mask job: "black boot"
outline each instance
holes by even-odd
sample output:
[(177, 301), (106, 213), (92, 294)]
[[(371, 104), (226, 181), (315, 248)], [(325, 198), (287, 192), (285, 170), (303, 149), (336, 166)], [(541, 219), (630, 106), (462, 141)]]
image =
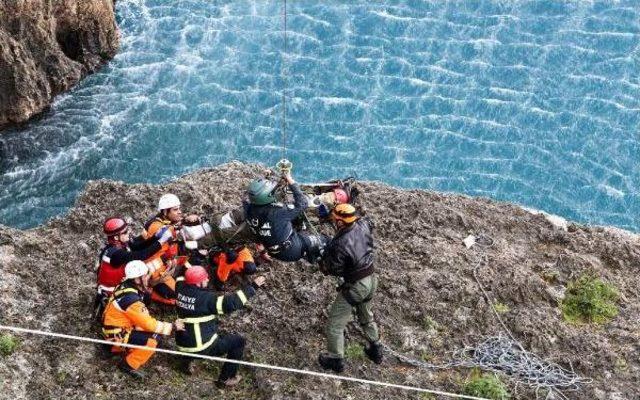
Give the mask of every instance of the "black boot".
[(191, 357), (180, 356), (178, 360), (178, 370), (182, 373), (188, 375), (193, 375), (192, 361)]
[(322, 369), (328, 369), (332, 370), (337, 373), (342, 373), (344, 370), (344, 365), (343, 358), (334, 356), (327, 354), (323, 353), (319, 355), (318, 360), (319, 364), (324, 368)]
[(117, 353), (112, 352), (112, 345), (99, 344), (98, 346), (97, 344), (97, 350), (96, 352), (98, 356), (102, 359), (106, 360), (110, 359), (119, 354)]
[(370, 343), (369, 347), (365, 348), (365, 350), (364, 351), (368, 358), (372, 360), (373, 362), (377, 364), (381, 364), (383, 360), (383, 356), (382, 345), (378, 342), (374, 343)]
[(141, 380), (145, 378), (146, 376), (142, 371), (136, 370), (129, 366), (125, 360), (122, 360), (119, 364), (118, 366), (120, 370), (133, 377), (136, 379)]

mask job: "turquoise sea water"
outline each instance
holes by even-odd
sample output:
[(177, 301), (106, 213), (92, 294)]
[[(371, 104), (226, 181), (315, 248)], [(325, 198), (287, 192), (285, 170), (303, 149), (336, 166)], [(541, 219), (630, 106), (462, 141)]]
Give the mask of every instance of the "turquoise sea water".
[(108, 178), (134, 182), (160, 182), (198, 168), (235, 159), (273, 164), (281, 157), (282, 67), (285, 60), (287, 90), (288, 152), (299, 180), (308, 181), (353, 175), (406, 187), (458, 192), (515, 202), (587, 223), (614, 225), (640, 232), (640, 1), (440, 1), (342, 2), (288, 1), (289, 53), (284, 55), (281, 1), (212, 1), (118, 0), (117, 9), (122, 35), (122, 50), (108, 66), (56, 101), (51, 111), (23, 129), (4, 132), (0, 138), (0, 223), (28, 228), (67, 210), (87, 179)]

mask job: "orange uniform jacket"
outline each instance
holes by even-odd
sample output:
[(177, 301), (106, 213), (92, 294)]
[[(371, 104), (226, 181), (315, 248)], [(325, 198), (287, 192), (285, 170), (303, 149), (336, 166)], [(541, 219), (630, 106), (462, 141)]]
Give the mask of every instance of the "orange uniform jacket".
[[(171, 259), (178, 255), (178, 243), (166, 243), (162, 244), (161, 249), (148, 259), (144, 261), (149, 267), (153, 277), (157, 278), (165, 271), (166, 267), (164, 261)], [(162, 227), (169, 226), (175, 240), (178, 237), (174, 227), (172, 225), (171, 221), (162, 219), (160, 216), (156, 216), (145, 224), (145, 230), (142, 235), (146, 238), (153, 237)]]
[(256, 267), (250, 251), (246, 247), (239, 251), (237, 259), (232, 263), (227, 263), (227, 258), (224, 252), (220, 253), (213, 258), (213, 260), (217, 265), (216, 273), (217, 279), (221, 282), (226, 282), (232, 272), (235, 273), (241, 273), (245, 272), (250, 274), (256, 272)]
[(167, 335), (171, 335), (173, 326), (171, 323), (159, 321), (151, 316), (142, 300), (142, 294), (136, 289), (131, 281), (126, 281), (117, 287), (105, 310), (103, 318), (103, 325), (105, 337), (109, 338), (106, 332), (111, 331), (116, 331), (119, 327), (124, 335), (132, 330), (136, 330)]

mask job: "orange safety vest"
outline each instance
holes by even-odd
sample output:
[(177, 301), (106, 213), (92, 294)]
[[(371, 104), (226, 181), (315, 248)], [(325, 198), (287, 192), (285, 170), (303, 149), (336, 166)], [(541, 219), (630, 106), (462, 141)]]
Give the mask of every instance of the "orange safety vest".
[[(161, 249), (145, 261), (152, 274), (152, 278), (159, 278), (166, 270), (165, 260), (170, 260), (174, 258), (178, 255), (179, 248), (177, 243), (167, 243), (162, 244)], [(171, 221), (162, 219), (160, 216), (157, 216), (145, 224), (145, 229), (143, 232), (143, 237), (148, 238), (152, 236), (162, 228), (168, 225), (175, 240), (177, 237), (177, 233), (175, 229), (172, 225)]]
[(131, 331), (136, 330), (167, 335), (171, 334), (172, 330), (172, 324), (167, 322), (158, 321), (150, 315), (142, 299), (141, 293), (129, 283), (126, 282), (116, 288), (105, 309), (103, 316), (103, 335), (108, 340), (125, 341)]
[(237, 273), (242, 273), (244, 269), (244, 263), (247, 262), (253, 263), (254, 260), (250, 251), (245, 246), (238, 254), (237, 259), (232, 263), (227, 263), (227, 259), (226, 254), (222, 252), (215, 256), (214, 255), (213, 261), (216, 263), (217, 267), (216, 273), (217, 277), (220, 282), (226, 282), (231, 274), (232, 272)]

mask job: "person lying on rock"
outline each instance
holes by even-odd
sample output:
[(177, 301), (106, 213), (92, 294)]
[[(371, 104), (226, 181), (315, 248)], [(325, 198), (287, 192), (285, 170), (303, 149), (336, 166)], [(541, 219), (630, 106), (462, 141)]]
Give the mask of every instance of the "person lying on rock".
[[(264, 284), (265, 277), (256, 277), (251, 285), (247, 285), (234, 293), (225, 295), (217, 295), (212, 291), (208, 290), (209, 278), (207, 271), (201, 266), (193, 266), (186, 270), (184, 277), (177, 278), (177, 300), (176, 304), (178, 315), (185, 323), (185, 330), (177, 333), (175, 338), (178, 349), (183, 352), (203, 355), (218, 356), (226, 355), (227, 359), (242, 360), (246, 340), (238, 334), (218, 334), (218, 317), (243, 308), (249, 298), (255, 295), (255, 290)], [(216, 386), (224, 388), (236, 385), (241, 379), (237, 373), (239, 365), (227, 362), (223, 364)], [(185, 356), (180, 358), (180, 370), (191, 376), (191, 369), (192, 357)]]
[(144, 378), (144, 374), (139, 370), (154, 354), (154, 350), (140, 349), (131, 349), (119, 347), (116, 343), (125, 343), (156, 348), (158, 344), (158, 335), (170, 335), (175, 331), (185, 330), (184, 324), (179, 318), (173, 323), (158, 321), (150, 315), (143, 301), (145, 293), (150, 291), (148, 284), (150, 279), (148, 266), (142, 261), (135, 260), (128, 263), (125, 267), (125, 277), (123, 282), (117, 286), (106, 307), (103, 317), (103, 328), (102, 332), (105, 339), (115, 343), (111, 351), (115, 353), (121, 352), (125, 355), (119, 364), (119, 368), (126, 373), (136, 378)]
[(312, 235), (305, 232), (299, 232), (295, 230), (292, 222), (301, 216), (308, 205), (306, 197), (292, 177), (289, 171), (282, 175), (285, 182), (293, 195), (294, 205), (288, 205), (278, 202), (275, 193), (279, 183), (268, 179), (258, 179), (251, 182), (248, 188), (248, 195), (249, 201), (244, 204), (245, 212), (245, 220), (256, 242), (264, 246), (269, 256), (279, 260), (291, 262), (305, 258), (310, 262), (315, 262), (328, 239), (323, 235)]
[(149, 267), (152, 274), (150, 284), (153, 289), (151, 296), (151, 300), (168, 305), (175, 305), (175, 280), (173, 276), (176, 267), (182, 263), (184, 250), (180, 247), (178, 233), (183, 221), (183, 215), (181, 209), (181, 204), (179, 198), (173, 194), (165, 194), (160, 197), (158, 204), (158, 213), (145, 223), (145, 229), (143, 236), (148, 238), (153, 236), (162, 229), (168, 229), (172, 235), (169, 241), (164, 243), (160, 249), (145, 261)]
[(354, 307), (359, 323), (370, 344), (365, 349), (365, 354), (378, 365), (382, 362), (383, 356), (379, 336), (378, 328), (374, 320), (371, 303), (378, 285), (378, 278), (374, 268), (373, 239), (371, 227), (368, 219), (359, 217), (353, 205), (349, 204), (339, 204), (331, 211), (331, 218), (337, 231), (335, 235), (326, 247), (319, 265), (321, 270), (324, 274), (340, 277), (344, 282), (338, 289), (339, 293), (330, 308), (326, 332), (328, 348), (328, 353), (320, 353), (318, 361), (322, 367), (339, 373), (344, 370), (344, 331), (347, 324), (351, 319)]
[(168, 228), (158, 230), (152, 235), (147, 238), (140, 236), (130, 239), (130, 232), (127, 222), (121, 217), (107, 218), (103, 224), (103, 231), (107, 238), (107, 242), (100, 252), (97, 276), (97, 294), (94, 306), (96, 318), (101, 318), (107, 298), (113, 293), (116, 286), (121, 283), (125, 275), (125, 265), (129, 262), (135, 260), (146, 260), (160, 250), (162, 246), (170, 240), (172, 235)]
[(224, 247), (219, 247), (213, 251), (211, 256), (212, 268), (215, 272), (213, 275), (213, 285), (218, 290), (222, 290), (227, 282), (229, 282), (230, 278), (238, 276), (241, 277), (257, 273), (257, 267), (251, 252), (246, 246), (235, 247), (229, 246)]

